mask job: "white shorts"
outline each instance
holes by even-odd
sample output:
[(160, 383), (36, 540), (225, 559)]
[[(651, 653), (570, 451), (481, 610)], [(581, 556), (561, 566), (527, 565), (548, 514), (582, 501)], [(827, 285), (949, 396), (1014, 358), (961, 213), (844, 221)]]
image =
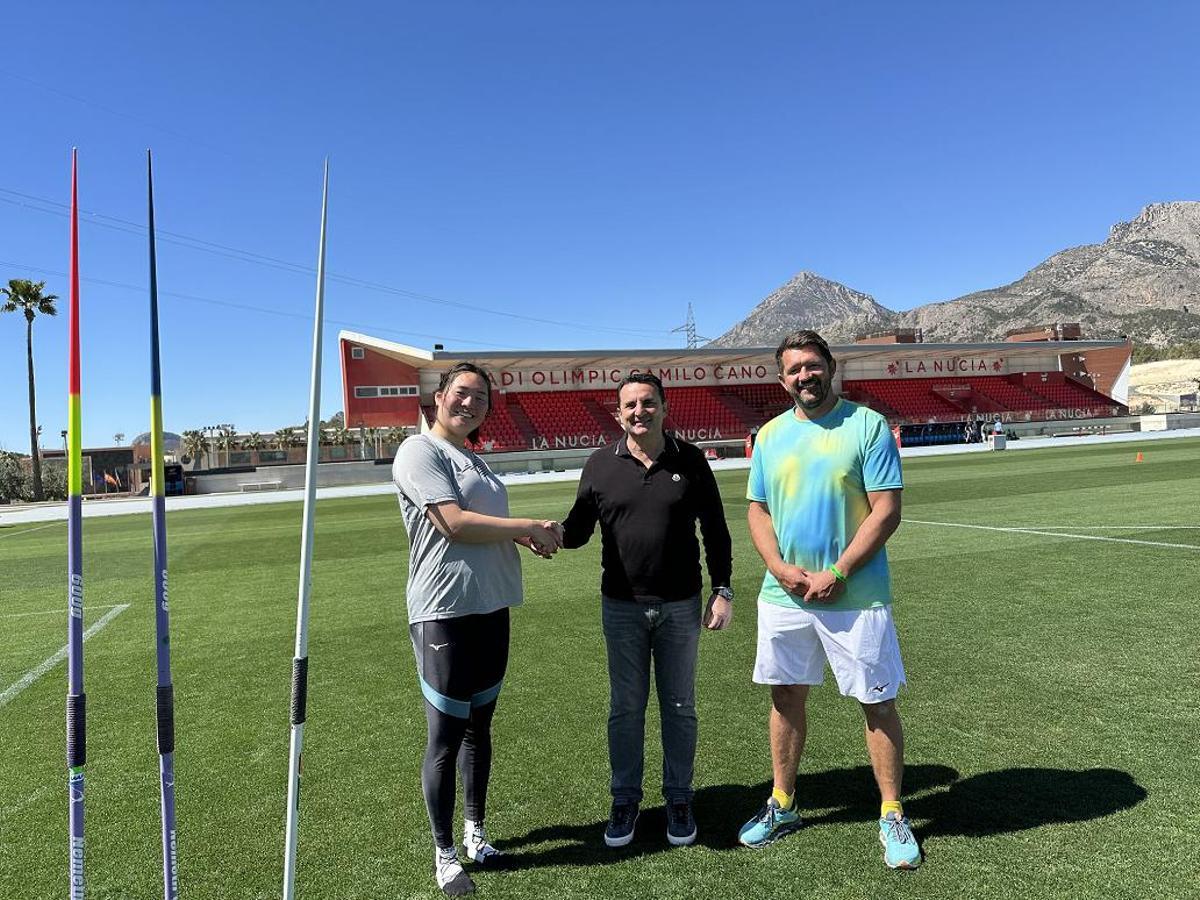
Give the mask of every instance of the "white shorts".
[(895, 699), (899, 688), (906, 680), (890, 606), (853, 610), (826, 610), (810, 606), (802, 608), (786, 607), (758, 601), (758, 640), (753, 682), (763, 684), (798, 685), (818, 685), (823, 682), (825, 662), (829, 663), (841, 693), (868, 704)]

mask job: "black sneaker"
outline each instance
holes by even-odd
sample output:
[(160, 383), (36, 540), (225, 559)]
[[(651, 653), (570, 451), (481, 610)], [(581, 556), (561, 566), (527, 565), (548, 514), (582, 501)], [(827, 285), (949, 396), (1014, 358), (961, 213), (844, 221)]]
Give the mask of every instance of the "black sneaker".
[(670, 844), (674, 846), (686, 846), (691, 844), (695, 841), (697, 834), (697, 828), (693, 813), (691, 800), (679, 799), (670, 802), (667, 809), (668, 821), (667, 834)]
[(630, 843), (634, 836), (635, 827), (639, 812), (639, 807), (636, 802), (618, 800), (613, 803), (608, 824), (605, 830), (604, 837), (606, 845), (610, 847), (621, 847)]

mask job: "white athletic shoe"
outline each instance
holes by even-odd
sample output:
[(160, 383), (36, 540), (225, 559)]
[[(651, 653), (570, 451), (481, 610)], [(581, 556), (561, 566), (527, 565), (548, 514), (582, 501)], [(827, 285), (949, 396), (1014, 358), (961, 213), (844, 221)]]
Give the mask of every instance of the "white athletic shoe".
[(505, 856), (503, 852), (497, 849), (489, 843), (483, 822), (474, 822), (470, 820), (465, 820), (463, 837), (464, 847), (467, 858), (474, 862), (485, 865), (495, 861), (499, 858)]
[(449, 896), (456, 897), (474, 892), (476, 886), (464, 870), (459, 861), (456, 848), (452, 846), (447, 848), (436, 848), (434, 862), (436, 880), (439, 887)]

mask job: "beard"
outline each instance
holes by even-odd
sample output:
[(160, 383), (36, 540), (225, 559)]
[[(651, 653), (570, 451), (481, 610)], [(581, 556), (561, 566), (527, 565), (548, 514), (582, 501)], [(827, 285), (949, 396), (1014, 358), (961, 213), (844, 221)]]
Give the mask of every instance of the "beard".
[[(826, 400), (829, 394), (831, 383), (820, 379), (813, 379), (812, 381), (796, 386), (795, 390), (789, 392), (795, 403), (806, 411), (810, 411), (819, 408)], [(802, 391), (808, 391), (807, 397)]]

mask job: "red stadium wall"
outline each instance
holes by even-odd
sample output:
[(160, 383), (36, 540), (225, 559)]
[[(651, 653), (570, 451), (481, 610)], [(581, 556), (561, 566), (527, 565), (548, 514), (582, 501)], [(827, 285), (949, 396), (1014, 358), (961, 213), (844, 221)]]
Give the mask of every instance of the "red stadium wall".
[(391, 358), (368, 347), (363, 347), (363, 359), (353, 359), (353, 349), (358, 346), (348, 341), (341, 341), (340, 346), (343, 376), (345, 423), (346, 427), (418, 427), (420, 411), (419, 396), (362, 398), (355, 396), (355, 388), (362, 386), (419, 386), (418, 372), (416, 368)]

